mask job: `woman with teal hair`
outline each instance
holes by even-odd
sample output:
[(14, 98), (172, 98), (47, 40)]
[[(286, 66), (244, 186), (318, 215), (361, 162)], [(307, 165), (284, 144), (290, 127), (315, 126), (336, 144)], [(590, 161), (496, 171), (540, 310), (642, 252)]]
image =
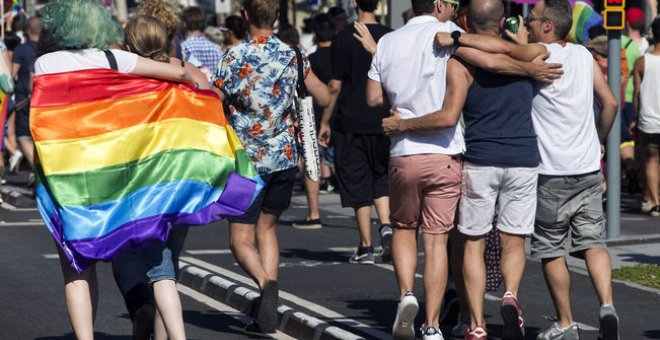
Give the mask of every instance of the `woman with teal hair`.
[[(158, 62), (126, 51), (107, 48), (122, 43), (123, 33), (120, 27), (102, 7), (92, 0), (57, 0), (49, 3), (42, 9), (42, 20), (44, 28), (50, 32), (62, 50), (46, 54), (38, 58), (35, 64), (35, 76), (92, 69), (114, 69), (120, 72), (174, 82), (191, 82), (190, 77), (181, 65)], [(71, 267), (62, 249), (58, 246), (58, 250), (65, 283), (65, 293), (67, 308), (75, 334), (78, 339), (93, 339), (93, 324), (97, 306), (98, 286), (95, 265), (79, 273)], [(185, 339), (185, 335), (180, 298), (173, 280), (161, 280), (152, 285), (158, 310), (162, 317), (170, 339)]]

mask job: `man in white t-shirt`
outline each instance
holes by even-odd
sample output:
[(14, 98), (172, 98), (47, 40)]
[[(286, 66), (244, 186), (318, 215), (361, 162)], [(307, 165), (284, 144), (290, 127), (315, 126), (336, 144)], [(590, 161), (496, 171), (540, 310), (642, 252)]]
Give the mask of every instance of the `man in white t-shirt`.
[[(602, 204), (602, 175), (600, 171), (600, 161), (601, 149), (604, 144), (615, 117), (618, 104), (590, 52), (582, 46), (563, 42), (572, 26), (572, 11), (568, 0), (539, 0), (533, 8), (527, 20), (531, 41), (545, 44), (551, 54), (548, 61), (563, 63), (565, 75), (551, 85), (540, 86), (533, 102), (532, 115), (538, 136), (541, 164), (539, 172), (536, 220), (531, 248), (532, 256), (542, 259), (545, 277), (557, 312), (557, 321), (551, 328), (540, 334), (541, 339), (556, 339), (560, 334), (577, 333), (577, 326), (572, 317), (570, 302), (570, 277), (565, 258), (567, 253), (585, 259), (600, 302), (600, 339), (618, 339), (618, 317), (613, 306), (611, 279), (611, 259), (602, 238), (604, 227)], [(594, 121), (593, 104), (595, 95), (602, 108), (598, 124)], [(566, 244), (569, 233), (571, 245)]]
[[(460, 194), (462, 164), (461, 155), (464, 150), (463, 136), (459, 128), (452, 126), (433, 133), (404, 133), (391, 136), (389, 174), (390, 205), (393, 234), (392, 254), (401, 297), (393, 329), (393, 339), (413, 339), (415, 334), (413, 324), (418, 308), (417, 301), (412, 292), (417, 263), (417, 228), (422, 228), (425, 249), (424, 288), (426, 303), (426, 321), (422, 330), (424, 339), (441, 339), (439, 323), (440, 308), (447, 278), (447, 235), (452, 228), (457, 204)], [(371, 106), (380, 106), (386, 102), (384, 88), (390, 104), (398, 110), (403, 118), (411, 118), (438, 110), (442, 107), (445, 94), (447, 64), (454, 48), (435, 49), (433, 43), (436, 31), (450, 32), (461, 29), (450, 21), (458, 3), (452, 1), (412, 0), (412, 6), (416, 16), (403, 27), (382, 37), (379, 41), (368, 75), (367, 92), (367, 103)]]

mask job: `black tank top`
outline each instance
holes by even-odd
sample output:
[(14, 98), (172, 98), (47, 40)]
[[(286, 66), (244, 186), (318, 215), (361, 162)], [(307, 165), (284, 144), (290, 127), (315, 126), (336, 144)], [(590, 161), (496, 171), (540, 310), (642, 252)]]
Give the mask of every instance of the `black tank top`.
[(528, 78), (497, 75), (477, 68), (474, 76), (474, 80), (469, 89), (463, 115), (466, 128), (465, 137), (466, 147), (465, 160), (476, 165), (506, 167), (534, 167), (539, 165), (539, 158), (537, 141), (531, 117), (532, 99), (534, 94), (532, 80)]

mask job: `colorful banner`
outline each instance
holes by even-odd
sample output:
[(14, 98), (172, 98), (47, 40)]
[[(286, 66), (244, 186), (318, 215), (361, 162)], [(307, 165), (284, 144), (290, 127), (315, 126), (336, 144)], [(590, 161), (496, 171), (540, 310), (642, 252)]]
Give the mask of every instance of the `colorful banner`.
[(99, 260), (110, 260), (119, 253), (142, 249), (156, 242), (166, 242), (171, 228), (178, 226), (204, 225), (229, 216), (243, 214), (262, 187), (262, 182), (240, 142), (224, 116), (221, 102), (213, 91), (194, 90), (187, 86), (147, 79), (110, 70), (96, 69), (82, 71), (36, 76), (31, 104), (31, 129), (37, 153), (37, 175), (39, 183), (36, 189), (38, 208), (49, 230), (75, 269), (81, 271)]
[(581, 1), (576, 1), (573, 7), (573, 25), (569, 34), (569, 41), (580, 44), (586, 44), (589, 40), (588, 32), (591, 27), (603, 25), (603, 19), (601, 15), (594, 11), (594, 9), (588, 3)]

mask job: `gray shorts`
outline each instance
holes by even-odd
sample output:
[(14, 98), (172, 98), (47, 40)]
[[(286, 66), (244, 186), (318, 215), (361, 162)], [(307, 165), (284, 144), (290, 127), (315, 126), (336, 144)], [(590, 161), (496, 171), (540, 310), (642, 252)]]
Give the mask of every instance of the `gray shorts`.
[[(531, 242), (531, 254), (537, 258), (554, 258), (564, 256), (568, 253), (574, 256), (581, 257), (584, 250), (594, 248), (605, 248), (606, 246), (602, 239), (602, 234), (604, 230), (604, 221), (602, 205), (602, 176), (600, 172), (596, 172), (587, 174), (570, 176), (552, 176), (540, 175), (538, 181), (536, 218), (534, 232)], [(570, 235), (570, 248), (567, 249), (567, 240)]]

